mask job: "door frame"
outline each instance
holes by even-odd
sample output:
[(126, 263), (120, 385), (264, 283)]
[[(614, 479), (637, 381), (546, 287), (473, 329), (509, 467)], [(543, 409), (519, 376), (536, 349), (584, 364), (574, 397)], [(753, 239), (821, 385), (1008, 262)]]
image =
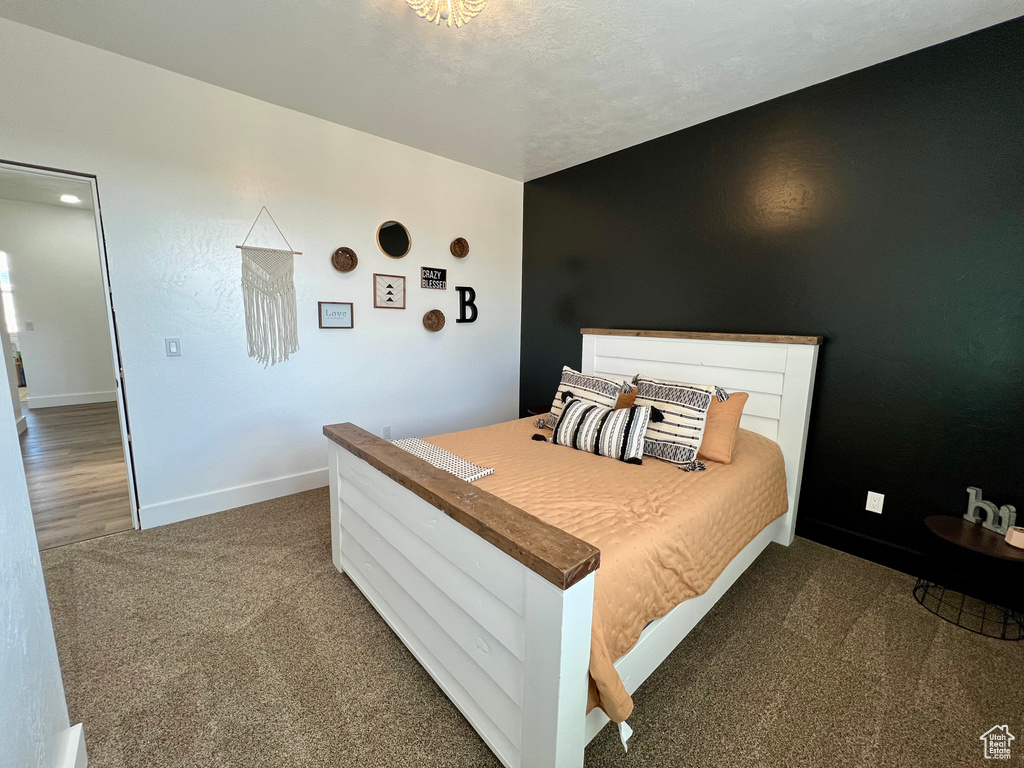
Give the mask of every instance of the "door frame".
[(117, 392), (119, 423), (126, 468), (133, 528), (140, 529), (139, 500), (135, 476), (135, 466), (128, 409), (128, 404), (117, 322), (110, 279), (110, 270), (103, 224), (97, 175), (1, 159), (0, 168), (35, 173), (39, 175), (86, 181), (91, 185), (95, 227), (105, 301)]

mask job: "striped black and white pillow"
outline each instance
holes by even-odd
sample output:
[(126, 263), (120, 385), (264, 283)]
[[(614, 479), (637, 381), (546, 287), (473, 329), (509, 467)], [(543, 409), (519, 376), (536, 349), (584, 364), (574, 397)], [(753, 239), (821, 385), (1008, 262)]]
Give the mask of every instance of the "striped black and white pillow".
[(725, 401), (729, 395), (716, 386), (684, 383), (654, 379), (639, 375), (633, 379), (637, 387), (635, 405), (652, 407), (661, 415), (661, 419), (652, 419), (647, 428), (644, 443), (644, 454), (676, 464), (687, 465), (695, 462), (706, 424), (707, 412), (713, 396)]
[(644, 437), (653, 409), (644, 406), (616, 409), (593, 404), (571, 396), (566, 402), (549, 442), (634, 464), (641, 464), (644, 450)]
[(594, 405), (614, 408), (620, 394), (632, 392), (632, 387), (627, 381), (618, 381), (585, 374), (564, 365), (560, 383), (545, 424), (546, 428), (553, 428), (557, 422), (566, 400), (570, 396)]

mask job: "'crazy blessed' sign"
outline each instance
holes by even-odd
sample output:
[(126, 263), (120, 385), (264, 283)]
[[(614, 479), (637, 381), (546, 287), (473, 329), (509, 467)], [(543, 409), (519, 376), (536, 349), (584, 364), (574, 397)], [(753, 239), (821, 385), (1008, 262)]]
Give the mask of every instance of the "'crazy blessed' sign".
[(421, 267), (421, 287), (427, 289), (446, 289), (447, 285), (446, 276), (447, 270), (437, 268)]

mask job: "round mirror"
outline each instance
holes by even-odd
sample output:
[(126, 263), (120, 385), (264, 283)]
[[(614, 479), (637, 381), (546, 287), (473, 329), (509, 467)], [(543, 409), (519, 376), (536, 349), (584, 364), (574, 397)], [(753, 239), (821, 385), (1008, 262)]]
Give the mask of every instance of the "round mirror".
[(377, 243), (383, 253), (393, 258), (401, 258), (408, 254), (411, 248), (411, 238), (407, 229), (400, 223), (396, 221), (387, 221), (380, 226), (377, 233)]

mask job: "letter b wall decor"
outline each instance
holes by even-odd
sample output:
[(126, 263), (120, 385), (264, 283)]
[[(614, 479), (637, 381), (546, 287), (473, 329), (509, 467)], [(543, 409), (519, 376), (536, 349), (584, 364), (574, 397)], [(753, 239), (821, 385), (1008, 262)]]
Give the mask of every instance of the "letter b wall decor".
[(476, 293), (472, 287), (464, 287), (456, 286), (455, 290), (459, 293), (460, 306), (459, 313), (456, 323), (474, 323), (478, 318), (478, 311), (475, 303)]

